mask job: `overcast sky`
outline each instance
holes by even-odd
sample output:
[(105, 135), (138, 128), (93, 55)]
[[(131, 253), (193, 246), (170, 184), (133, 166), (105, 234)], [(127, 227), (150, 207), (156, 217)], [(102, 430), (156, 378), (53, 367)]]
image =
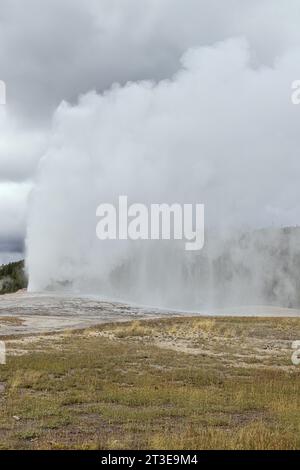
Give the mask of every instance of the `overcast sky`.
[[(295, 54), (295, 63), (300, 46), (300, 0), (250, 0), (246, 1), (232, 0), (83, 0), (0, 0), (0, 79), (7, 83), (7, 105), (0, 107), (0, 262), (17, 257), (22, 250), (26, 229), (28, 196), (33, 185), (39, 161), (48, 149), (53, 113), (62, 100), (77, 103), (78, 96), (93, 90), (101, 93), (116, 82), (123, 83), (145, 79), (160, 80), (172, 77), (181, 67), (181, 57), (188, 49), (211, 45), (231, 38), (244, 37), (249, 47), (251, 66), (254, 70), (263, 66), (274, 68), (281, 58)], [(294, 142), (296, 153), (298, 142)]]

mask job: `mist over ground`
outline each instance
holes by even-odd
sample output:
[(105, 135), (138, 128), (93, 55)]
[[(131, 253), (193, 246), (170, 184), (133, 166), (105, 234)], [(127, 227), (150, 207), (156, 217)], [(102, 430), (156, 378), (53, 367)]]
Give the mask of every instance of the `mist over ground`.
[[(274, 303), (291, 306), (298, 305), (297, 286), (285, 276), (286, 266), (298, 252), (298, 230), (288, 240), (288, 259), (281, 263), (282, 239), (280, 230), (264, 231), (263, 239), (256, 242), (256, 235), (245, 244), (240, 243), (240, 235), (264, 227), (296, 225), (300, 219), (298, 178), (299, 166), (298, 152), (300, 108), (291, 103), (291, 82), (297, 77), (299, 49), (288, 50), (270, 66), (253, 64), (251, 47), (245, 38), (234, 38), (210, 46), (190, 49), (182, 56), (179, 70), (169, 80), (129, 82), (123, 86), (116, 84), (102, 94), (91, 92), (80, 97), (77, 104), (62, 103), (55, 113), (47, 151), (40, 162), (37, 182), (31, 198), (27, 237), (27, 264), (30, 290), (65, 288), (78, 292), (91, 292), (143, 303), (182, 308), (198, 308), (208, 305), (228, 305), (244, 303)], [(101, 203), (116, 203), (120, 194), (128, 195), (129, 203), (205, 203), (206, 245), (202, 253), (185, 252), (182, 243), (161, 241), (99, 241), (96, 237), (96, 208)], [(278, 270), (276, 280), (270, 275)], [(298, 272), (294, 265), (292, 277)]]

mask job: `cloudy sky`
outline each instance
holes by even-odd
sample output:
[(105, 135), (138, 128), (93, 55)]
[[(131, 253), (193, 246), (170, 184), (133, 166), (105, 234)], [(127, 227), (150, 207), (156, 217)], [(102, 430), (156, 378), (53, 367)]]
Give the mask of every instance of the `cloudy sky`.
[[(300, 56), (300, 0), (254, 0), (242, 2), (238, 0), (16, 0), (0, 0), (0, 80), (5, 81), (7, 88), (7, 105), (0, 107), (0, 262), (20, 256), (23, 249), (27, 223), (28, 199), (35, 180), (40, 159), (49, 152), (49, 146), (53, 145), (53, 116), (57, 114), (61, 102), (77, 103), (78, 97), (94, 90), (99, 94), (110, 88), (115, 83), (123, 84), (144, 80), (160, 81), (173, 78), (183, 68), (193, 71), (201, 58), (194, 61), (192, 52), (204, 46), (211, 47), (229, 40), (237, 40), (246, 45), (248, 70), (259, 71), (260, 76), (266, 71), (278, 70), (278, 89), (274, 89), (274, 102), (281, 85), (286, 85), (287, 106), (290, 82), (300, 77), (300, 69), (297, 77), (297, 66)], [(296, 139), (297, 114), (294, 109), (290, 115), (285, 111), (284, 142), (293, 158), (293, 175), (299, 170), (296, 161), (300, 141)], [(232, 67), (235, 71), (235, 61), (230, 62), (230, 58), (239, 54), (236, 47), (223, 49), (227, 62), (223, 69)], [(272, 81), (272, 75), (265, 74), (265, 85), (257, 86), (262, 97), (268, 80)], [(274, 152), (269, 147), (269, 142), (264, 142), (265, 153)], [(210, 77), (214, 74), (214, 65), (209, 65)], [(279, 136), (282, 122), (278, 121), (276, 128)], [(295, 222), (295, 217), (287, 220), (283, 218), (281, 222)], [(273, 210), (278, 214), (280, 203)], [(291, 126), (296, 131), (288, 134)], [(280, 112), (276, 106), (271, 112)], [(271, 96), (267, 98), (270, 105)]]

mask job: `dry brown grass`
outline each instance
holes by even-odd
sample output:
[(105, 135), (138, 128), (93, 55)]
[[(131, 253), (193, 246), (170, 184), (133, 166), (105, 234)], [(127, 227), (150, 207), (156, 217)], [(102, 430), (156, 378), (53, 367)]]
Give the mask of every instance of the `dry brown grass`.
[(300, 449), (299, 423), (300, 419), (300, 370), (291, 364), (291, 341), (300, 337), (300, 319), (186, 318), (167, 319), (105, 325), (83, 331), (11, 341), (7, 345), (9, 353), (26, 352), (26, 354), (9, 356), (7, 365), (0, 367), (0, 382), (4, 385), (0, 394), (0, 448), (51, 449), (75, 448), (84, 449), (294, 449)]
[(23, 320), (20, 318), (13, 316), (0, 316), (0, 325), (3, 324), (16, 326), (20, 326), (24, 324), (24, 320)]

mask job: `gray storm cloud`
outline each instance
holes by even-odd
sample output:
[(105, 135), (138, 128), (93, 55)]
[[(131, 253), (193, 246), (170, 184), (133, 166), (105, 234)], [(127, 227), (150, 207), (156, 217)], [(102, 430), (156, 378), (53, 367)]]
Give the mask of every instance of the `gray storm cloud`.
[[(228, 246), (224, 240), (233, 239), (242, 231), (265, 227), (297, 224), (300, 219), (298, 174), (300, 167), (298, 155), (300, 108), (291, 104), (291, 83), (297, 76), (297, 60), (300, 50), (293, 46), (270, 66), (253, 63), (253, 51), (246, 39), (235, 38), (207, 47), (189, 48), (181, 58), (181, 66), (170, 80), (128, 82), (125, 86), (115, 85), (101, 94), (91, 92), (80, 97), (78, 104), (73, 105), (63, 102), (56, 111), (48, 148), (40, 163), (37, 183), (31, 198), (27, 243), (27, 265), (31, 291), (62, 287), (81, 292), (89, 292), (147, 303), (179, 307), (198, 307), (211, 301), (214, 291), (216, 263), (222, 262), (225, 248), (237, 267), (229, 276), (228, 292), (235, 292), (234, 302), (239, 302), (238, 293), (248, 288), (254, 295), (253, 300), (264, 301), (264, 291), (256, 287), (273, 268), (270, 257), (264, 256), (264, 248), (256, 249), (260, 242), (241, 242)], [(155, 202), (204, 203), (206, 208), (207, 245), (203, 253), (196, 256), (171, 243), (161, 242), (99, 241), (96, 237), (96, 207), (103, 202), (116, 202), (120, 194), (128, 194), (129, 201), (149, 204)], [(241, 270), (247, 273), (244, 286), (235, 283), (241, 276)], [(247, 275), (256, 282), (251, 291)], [(256, 269), (265, 262), (270, 263), (261, 270)], [(275, 245), (279, 251), (281, 241), (279, 237)], [(275, 298), (281, 292), (279, 288), (273, 292)]]
[(24, 241), (26, 230), (26, 222), (28, 196), (33, 184), (32, 177), (42, 152), (44, 151), (46, 143), (45, 133), (32, 129), (23, 129), (5, 106), (0, 106), (0, 264), (10, 259), (19, 258), (23, 256), (24, 248)]
[(291, 0), (287, 3), (280, 0), (252, 0), (248, 2), (237, 0), (141, 0), (42, 0), (26, 0), (26, 9), (20, 0), (1, 0), (0, 17), (0, 78), (7, 83), (10, 105), (20, 114), (31, 120), (38, 126), (49, 117), (61, 100), (76, 101), (78, 95), (94, 89), (101, 92), (116, 81), (124, 84), (129, 80), (152, 79), (158, 80), (170, 77), (180, 67), (180, 57), (188, 48), (208, 45), (239, 35), (245, 36), (254, 52), (252, 60), (258, 64), (272, 65), (278, 56), (300, 43), (299, 20), (299, 0)]

